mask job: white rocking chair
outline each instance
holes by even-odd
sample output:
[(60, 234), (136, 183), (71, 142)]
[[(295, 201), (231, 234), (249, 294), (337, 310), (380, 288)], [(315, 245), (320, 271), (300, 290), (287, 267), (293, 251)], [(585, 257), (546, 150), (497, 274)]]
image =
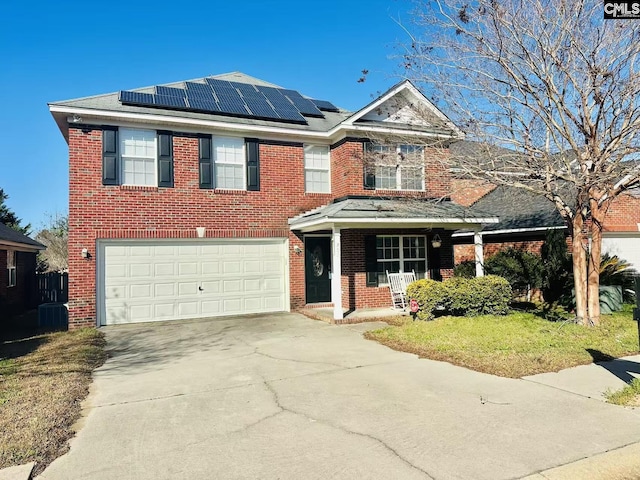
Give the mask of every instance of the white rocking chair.
[(408, 285), (416, 280), (415, 271), (403, 273), (390, 273), (386, 270), (390, 290), (393, 308), (405, 310), (408, 302), (406, 292)]

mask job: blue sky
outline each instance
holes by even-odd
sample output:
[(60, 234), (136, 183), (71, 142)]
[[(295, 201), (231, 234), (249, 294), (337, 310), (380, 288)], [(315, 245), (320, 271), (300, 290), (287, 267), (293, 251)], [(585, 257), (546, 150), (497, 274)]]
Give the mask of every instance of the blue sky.
[[(5, 2), (0, 20), (0, 51), (3, 63), (0, 75), (0, 186), (10, 197), (6, 204), (36, 232), (50, 215), (67, 212), (67, 146), (48, 110), (47, 102), (99, 94), (235, 71), (240, 71), (316, 98), (328, 100), (346, 109), (357, 110), (399, 80), (395, 44), (406, 39), (404, 31), (393, 20), (408, 22), (411, 5), (408, 0), (249, 1), (245, 0), (171, 2), (153, 1), (106, 2), (37, 0), (33, 2)], [(366, 83), (356, 82), (365, 68), (370, 71)]]

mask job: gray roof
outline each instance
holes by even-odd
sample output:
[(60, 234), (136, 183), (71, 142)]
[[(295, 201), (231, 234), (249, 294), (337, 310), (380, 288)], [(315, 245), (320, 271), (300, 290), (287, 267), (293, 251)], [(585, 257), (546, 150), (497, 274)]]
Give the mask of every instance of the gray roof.
[(464, 207), (449, 201), (444, 201), (428, 199), (383, 198), (377, 197), (343, 197), (335, 200), (329, 204), (302, 214), (288, 221), (292, 228), (315, 220), (342, 221), (347, 221), (351, 219), (370, 219), (374, 221), (380, 221), (398, 219), (409, 219), (460, 220), (471, 223), (480, 223), (487, 220), (495, 222), (495, 215), (483, 211), (475, 207)]
[(506, 186), (499, 186), (474, 203), (472, 207), (491, 212), (500, 218), (499, 223), (486, 226), (484, 231), (554, 227), (564, 226), (565, 223), (552, 202), (540, 195), (519, 188)]
[[(349, 117), (352, 113), (342, 110), (338, 112), (331, 112), (323, 111), (324, 118), (305, 117), (307, 124), (283, 123), (282, 122), (203, 113), (128, 105), (123, 105), (118, 99), (119, 92), (112, 93), (75, 99), (52, 102), (48, 105), (95, 109), (110, 111), (162, 115), (192, 119), (218, 121), (242, 125), (279, 126), (285, 125), (289, 129), (304, 131), (317, 131), (324, 132), (331, 129)], [(281, 88), (275, 85), (239, 72), (211, 76), (213, 78), (257, 85)], [(154, 86), (140, 88), (131, 91), (145, 93), (154, 93)], [(162, 85), (164, 86), (184, 88), (184, 81)], [(205, 78), (200, 78), (186, 81), (198, 83), (206, 83)]]
[(21, 244), (29, 247), (33, 247), (37, 249), (43, 249), (46, 247), (44, 245), (17, 231), (4, 224), (0, 223), (0, 244), (3, 241)]
[(492, 171), (499, 171), (515, 173), (521, 173), (522, 170), (516, 166), (524, 158), (521, 154), (509, 149), (481, 142), (466, 140), (460, 140), (450, 144), (449, 148), (451, 163), (453, 168), (466, 164)]

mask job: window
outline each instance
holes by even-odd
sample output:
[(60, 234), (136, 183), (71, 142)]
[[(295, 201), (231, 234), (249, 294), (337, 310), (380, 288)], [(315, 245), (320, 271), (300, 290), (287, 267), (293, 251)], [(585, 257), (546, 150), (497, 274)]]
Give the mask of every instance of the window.
[(311, 193), (330, 193), (330, 173), (329, 146), (305, 146), (304, 150), (305, 156), (305, 191)]
[(426, 238), (423, 236), (376, 236), (376, 243), (378, 284), (387, 284), (386, 270), (390, 273), (407, 272), (415, 271), (417, 279), (425, 278), (426, 268)]
[(216, 188), (242, 190), (246, 189), (245, 172), (245, 163), (244, 140), (240, 138), (214, 137), (212, 142), (215, 173), (215, 184)]
[(424, 190), (424, 147), (413, 145), (402, 145), (396, 146), (367, 144), (366, 158), (369, 165), (368, 170), (374, 173), (375, 179), (373, 187), (377, 189), (404, 190)]
[(16, 285), (16, 252), (12, 250), (7, 250), (7, 260), (8, 278), (8, 282), (7, 287), (11, 287)]
[(120, 147), (122, 175), (122, 185), (157, 186), (156, 171), (157, 173), (156, 158), (157, 153), (156, 140), (156, 131), (129, 129), (119, 129), (120, 141)]

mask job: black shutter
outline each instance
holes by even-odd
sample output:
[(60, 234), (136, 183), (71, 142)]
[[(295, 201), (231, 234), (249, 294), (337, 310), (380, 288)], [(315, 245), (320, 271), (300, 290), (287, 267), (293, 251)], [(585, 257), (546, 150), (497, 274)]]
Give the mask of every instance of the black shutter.
[(214, 188), (213, 175), (212, 146), (212, 140), (210, 136), (199, 137), (199, 185), (201, 189), (210, 189)]
[(371, 143), (367, 142), (363, 144), (363, 176), (364, 174), (363, 183), (364, 189), (369, 190), (375, 189), (375, 166), (372, 162), (372, 158), (368, 157), (367, 153), (370, 149)]
[(102, 149), (103, 155), (102, 175), (103, 185), (119, 185), (119, 170), (118, 145), (118, 130), (114, 128), (115, 129), (103, 129)]
[(371, 166), (365, 165), (364, 170), (364, 190), (375, 190), (375, 167)]
[(171, 132), (158, 132), (157, 136), (158, 140), (158, 187), (174, 187), (174, 174), (172, 146), (173, 146), (173, 138)]
[(247, 191), (260, 191), (260, 178), (259, 171), (260, 167), (259, 156), (259, 144), (257, 139), (251, 138), (245, 138), (247, 162)]
[(364, 243), (366, 274), (366, 286), (378, 286), (378, 275), (377, 248), (376, 235), (368, 235), (364, 237)]

